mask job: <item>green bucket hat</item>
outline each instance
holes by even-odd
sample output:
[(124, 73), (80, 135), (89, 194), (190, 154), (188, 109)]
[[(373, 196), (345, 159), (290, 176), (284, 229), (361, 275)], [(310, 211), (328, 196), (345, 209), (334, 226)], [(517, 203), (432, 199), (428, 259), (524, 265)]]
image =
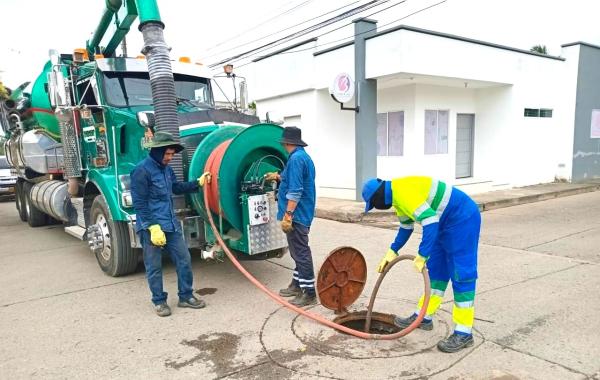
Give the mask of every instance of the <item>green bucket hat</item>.
[(177, 143), (171, 134), (167, 132), (156, 132), (153, 137), (150, 141), (144, 144), (145, 148), (171, 147), (175, 149), (176, 153), (180, 152), (185, 149), (181, 144)]

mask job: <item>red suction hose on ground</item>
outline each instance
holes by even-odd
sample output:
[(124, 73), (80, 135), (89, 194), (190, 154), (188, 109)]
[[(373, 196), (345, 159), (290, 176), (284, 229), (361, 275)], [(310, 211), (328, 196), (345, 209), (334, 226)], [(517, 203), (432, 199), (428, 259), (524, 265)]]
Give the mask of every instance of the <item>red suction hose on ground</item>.
[[(333, 322), (320, 315), (308, 311), (291, 304), (277, 294), (273, 292), (260, 282), (241, 265), (234, 255), (228, 248), (222, 238), (216, 226), (209, 208), (209, 204), (218, 204), (218, 200), (215, 199), (209, 200), (209, 193), (214, 194), (214, 192), (204, 191), (204, 202), (206, 207), (208, 219), (214, 234), (219, 244), (223, 249), (231, 261), (244, 276), (257, 287), (278, 303), (295, 312), (322, 324), (337, 330), (362, 339), (385, 340), (392, 340), (406, 335), (418, 327), (425, 315), (429, 301), (430, 295), (430, 286), (429, 277), (427, 271), (423, 270), (423, 275), (425, 290), (425, 296), (423, 305), (416, 320), (410, 325), (397, 333), (386, 335), (367, 333), (352, 329), (342, 325)], [(378, 280), (375, 292), (371, 298), (370, 304), (371, 308), (374, 302), (374, 297), (384, 276), (395, 263), (408, 258), (408, 254), (397, 258), (388, 265)], [(369, 321), (370, 319), (370, 310), (369, 311)]]

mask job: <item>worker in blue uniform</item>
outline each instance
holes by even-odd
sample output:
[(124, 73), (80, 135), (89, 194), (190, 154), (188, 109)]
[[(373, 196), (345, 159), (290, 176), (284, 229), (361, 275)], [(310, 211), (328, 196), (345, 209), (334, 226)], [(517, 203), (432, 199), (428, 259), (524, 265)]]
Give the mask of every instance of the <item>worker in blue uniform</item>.
[(284, 297), (295, 297), (289, 302), (300, 307), (311, 305), (316, 303), (314, 267), (311, 250), (309, 244), (309, 232), (315, 212), (316, 197), (315, 182), (315, 167), (311, 158), (304, 149), (307, 145), (302, 139), (300, 128), (290, 126), (284, 129), (280, 142), (289, 154), (288, 160), (281, 174), (274, 172), (265, 175), (267, 181), (280, 181), (278, 193), (278, 210), (277, 219), (281, 221), (281, 228), (286, 235), (290, 252), (295, 264), (291, 282), (288, 287), (280, 290), (279, 294)]
[[(398, 250), (402, 248), (411, 236), (415, 221), (423, 226), (422, 241), (419, 246), (418, 253), (413, 262), (416, 270), (421, 272), (426, 263), (431, 281), (431, 296), (425, 317), (419, 327), (425, 330), (433, 330), (433, 315), (441, 305), (448, 282), (452, 281), (454, 297), (453, 318), (455, 325), (453, 334), (438, 343), (438, 349), (444, 352), (455, 352), (473, 345), (472, 329), (474, 317), (474, 300), (477, 275), (477, 257), (481, 218), (477, 204), (461, 190), (429, 177), (414, 176), (399, 178), (389, 181), (374, 178), (365, 182), (361, 193), (366, 203), (365, 213), (373, 208), (382, 209), (394, 208), (399, 219), (400, 225), (397, 235), (378, 266), (378, 272), (382, 272), (387, 264), (396, 258)], [(394, 323), (403, 329), (414, 322), (425, 298), (421, 296), (417, 310), (407, 318), (396, 318)]]
[(205, 307), (205, 302), (193, 296), (193, 277), (190, 254), (183, 237), (181, 225), (175, 216), (172, 198), (172, 194), (184, 194), (198, 191), (200, 179), (188, 182), (178, 182), (172, 168), (168, 165), (175, 154), (180, 152), (185, 148), (176, 142), (170, 133), (164, 132), (156, 132), (151, 140), (145, 147), (150, 149), (149, 156), (139, 163), (131, 173), (131, 192), (134, 208), (136, 212), (136, 230), (142, 245), (147, 280), (152, 294), (152, 301), (155, 306), (155, 312), (162, 317), (171, 315), (171, 310), (167, 303), (167, 292), (163, 292), (162, 269), (162, 252), (168, 252), (176, 267), (178, 282), (179, 307), (185, 307), (199, 309)]

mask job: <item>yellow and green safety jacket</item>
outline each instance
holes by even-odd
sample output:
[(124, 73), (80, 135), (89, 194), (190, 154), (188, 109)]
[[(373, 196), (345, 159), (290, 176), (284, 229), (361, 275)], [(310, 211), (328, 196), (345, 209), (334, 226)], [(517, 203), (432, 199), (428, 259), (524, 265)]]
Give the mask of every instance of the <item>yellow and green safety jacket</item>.
[(400, 228), (395, 239), (390, 248), (396, 252), (406, 243), (414, 228), (414, 222), (420, 223), (423, 227), (423, 237), (419, 249), (419, 254), (427, 259), (430, 255), (439, 233), (439, 222), (450, 200), (453, 188), (440, 181), (429, 177), (419, 176), (411, 176), (391, 180), (392, 204), (400, 220)]

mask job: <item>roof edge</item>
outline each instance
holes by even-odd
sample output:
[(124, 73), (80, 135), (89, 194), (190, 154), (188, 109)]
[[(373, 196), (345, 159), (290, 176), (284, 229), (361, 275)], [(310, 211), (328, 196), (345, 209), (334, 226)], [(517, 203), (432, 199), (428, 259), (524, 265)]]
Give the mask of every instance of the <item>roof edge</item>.
[(403, 25), (399, 25), (399, 26), (384, 30), (383, 30), (365, 38), (367, 40), (393, 32), (401, 30), (406, 30), (418, 33), (426, 34), (444, 38), (452, 39), (475, 44), (511, 51), (555, 60), (565, 61), (565, 58), (556, 56), (542, 54), (522, 49), (512, 47), (479, 40), (464, 37), (440, 32)]
[(581, 41), (578, 41), (574, 42), (561, 45), (562, 48), (567, 47), (578, 45), (581, 45), (593, 48), (600, 49), (600, 46), (585, 42)]

